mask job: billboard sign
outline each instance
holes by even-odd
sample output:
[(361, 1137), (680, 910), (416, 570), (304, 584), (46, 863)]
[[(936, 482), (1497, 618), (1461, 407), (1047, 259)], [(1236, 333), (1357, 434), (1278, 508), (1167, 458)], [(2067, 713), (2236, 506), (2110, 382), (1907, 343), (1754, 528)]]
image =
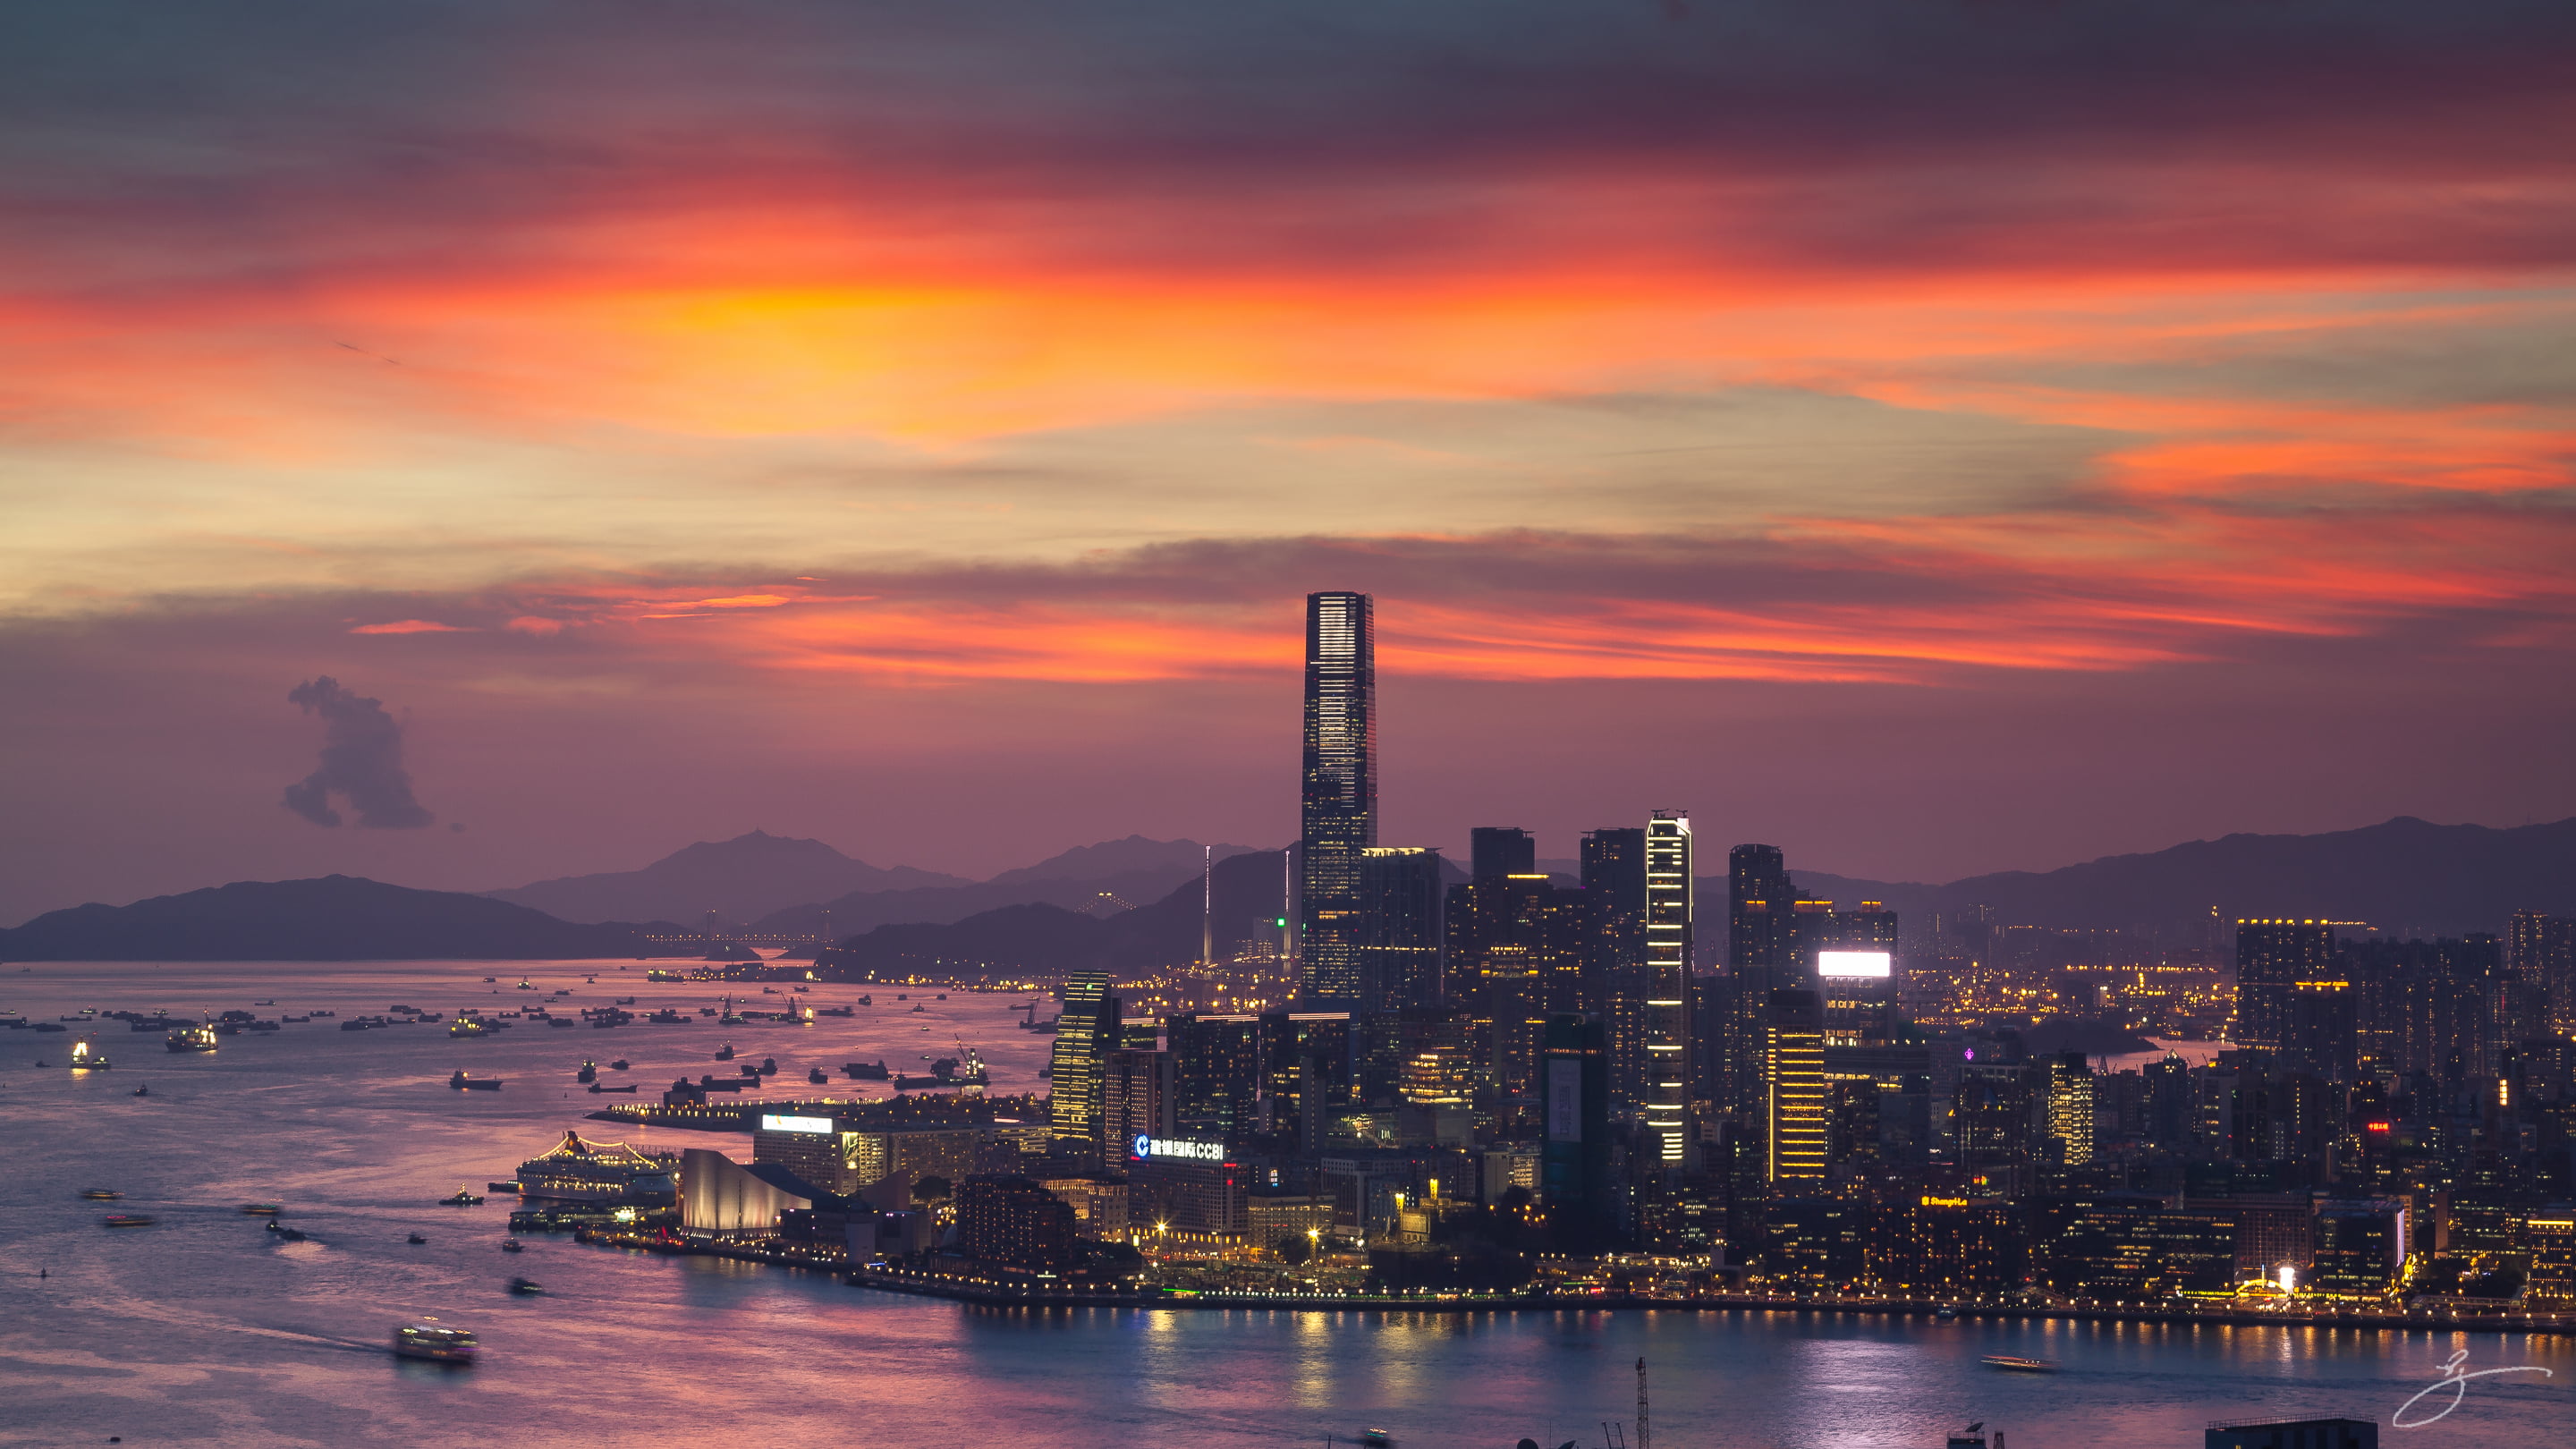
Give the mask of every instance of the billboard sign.
[(829, 1134), (835, 1131), (834, 1119), (826, 1118), (765, 1114), (760, 1117), (760, 1129), (766, 1131), (811, 1134)]
[(1826, 950), (1817, 953), (1818, 976), (1828, 978), (1888, 978), (1892, 975), (1891, 953), (1883, 951)]
[(1132, 1156), (1139, 1160), (1188, 1160), (1223, 1162), (1227, 1156), (1224, 1143), (1171, 1138), (1158, 1138), (1139, 1133), (1131, 1141)]

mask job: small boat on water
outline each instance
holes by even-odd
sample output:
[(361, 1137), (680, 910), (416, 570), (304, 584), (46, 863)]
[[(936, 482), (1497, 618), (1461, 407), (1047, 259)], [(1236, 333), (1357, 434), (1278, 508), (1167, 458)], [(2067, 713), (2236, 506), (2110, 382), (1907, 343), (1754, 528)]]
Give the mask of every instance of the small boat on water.
[(121, 1199), (122, 1191), (102, 1188), (94, 1188), (84, 1191), (81, 1195), (85, 1200), (110, 1201)]
[(135, 1097), (148, 1097), (150, 1094), (148, 1083), (143, 1085), (139, 1085), (131, 1095)]
[(515, 1277), (510, 1280), (509, 1291), (515, 1295), (532, 1296), (540, 1295), (544, 1291), (541, 1285), (535, 1281), (524, 1277)]
[(427, 1243), (428, 1239), (422, 1234), (415, 1232), (408, 1235), (407, 1241), (411, 1245), (422, 1245)]
[(586, 1084), (596, 1081), (598, 1070), (595, 1062), (586, 1059), (580, 1066), (576, 1074), (576, 1082)]
[(1936, 1309), (1934, 1316), (1937, 1320), (1956, 1320), (1959, 1316), (1959, 1310), (1955, 1307), (1945, 1305)]
[(112, 1065), (110, 1059), (102, 1052), (94, 1051), (87, 1040), (73, 1043), (71, 1060), (68, 1064), (71, 1069), (77, 1071), (107, 1069)]
[(830, 1080), (826, 1073), (819, 1067), (814, 1067), (808, 1070), (807, 1079), (810, 1085), (828, 1085)]
[(453, 1089), (495, 1091), (500, 1090), (503, 1084), (502, 1079), (494, 1078), (471, 1078), (467, 1073), (460, 1069), (452, 1075), (449, 1084)]
[(619, 1086), (609, 1086), (593, 1082), (587, 1089), (590, 1094), (614, 1093), (635, 1094), (639, 1089), (637, 1085), (631, 1083)]
[(440, 1200), (441, 1205), (466, 1206), (479, 1206), (484, 1202), (484, 1198), (471, 1192), (469, 1187), (462, 1185), (455, 1194)]
[(2060, 1366), (2056, 1361), (2009, 1355), (1989, 1355), (1981, 1358), (1980, 1362), (1985, 1366), (2003, 1371), (2041, 1373), (2056, 1373)]
[(254, 1202), (241, 1205), (240, 1210), (244, 1215), (275, 1217), (283, 1210), (281, 1204)]
[(456, 1364), (469, 1364), (475, 1361), (478, 1346), (475, 1335), (469, 1330), (441, 1325), (425, 1318), (421, 1323), (399, 1327), (394, 1334), (393, 1351), (397, 1357)]
[(149, 1215), (135, 1214), (115, 1214), (103, 1219), (103, 1226), (110, 1228), (129, 1228), (153, 1226), (155, 1219)]
[(735, 1051), (732, 1044), (728, 1042), (720, 1046), (714, 1055), (714, 1059), (718, 1061), (729, 1061), (734, 1059)]
[(501, 1245), (501, 1250), (510, 1253), (518, 1253), (524, 1251), (524, 1245), (514, 1237), (504, 1239)]
[(629, 1061), (624, 1058), (617, 1058), (610, 1063), (610, 1069), (616, 1071), (624, 1071), (629, 1070)]

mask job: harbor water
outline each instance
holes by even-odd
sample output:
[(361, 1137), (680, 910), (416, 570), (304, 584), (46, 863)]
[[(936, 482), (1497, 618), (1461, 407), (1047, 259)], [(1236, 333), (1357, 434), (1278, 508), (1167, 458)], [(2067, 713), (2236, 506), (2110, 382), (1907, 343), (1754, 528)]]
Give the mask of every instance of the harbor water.
[[(638, 1133), (583, 1119), (605, 1103), (652, 1099), (677, 1076), (731, 1071), (712, 1057), (729, 1040), (741, 1061), (778, 1060), (766, 1098), (886, 1096), (886, 1083), (847, 1081), (842, 1062), (883, 1060), (898, 1073), (971, 1045), (989, 1062), (996, 1094), (1036, 1091), (1051, 1038), (1017, 1029), (1019, 997), (876, 987), (854, 1017), (725, 1027), (695, 1013), (725, 988), (645, 983), (642, 963), (391, 963), (0, 966), (0, 1006), (46, 1022), (85, 1009), (339, 1014), (183, 1054), (119, 1021), (0, 1032), (0, 1153), (8, 1164), (0, 1236), (0, 1444), (254, 1445), (662, 1443), (1095, 1446), (1317, 1445), (1374, 1428), (1419, 1448), (1634, 1440), (1637, 1358), (1647, 1360), (1657, 1445), (1916, 1449), (1974, 1420), (2006, 1431), (2012, 1449), (2186, 1449), (2210, 1420), (2337, 1415), (2378, 1420), (2388, 1445), (2566, 1445), (2576, 1441), (2576, 1344), (2549, 1336), (1913, 1319), (1785, 1312), (1343, 1312), (994, 1309), (852, 1288), (827, 1275), (713, 1259), (650, 1256), (531, 1233), (524, 1254), (501, 1253), (509, 1196), (472, 1208), (438, 1204), (459, 1186), (504, 1178), (571, 1128), (648, 1147), (719, 1146), (747, 1156), (747, 1138), (663, 1129)], [(599, 1006), (632, 995), (636, 1012), (682, 1006), (689, 1024), (564, 1030), (533, 1022), (463, 1041), (429, 1025), (343, 1033), (336, 1022), (400, 1003), (437, 1011)], [(465, 1370), (395, 1360), (385, 1349), (393, 1326), (427, 1314), (480, 1335), (484, 1361)], [(2540, 1367), (2466, 1383), (2455, 1413), (2418, 1430), (2385, 1426), (2462, 1349), (2466, 1368)], [(749, 986), (751, 1008), (854, 1003), (857, 986), (770, 998)], [(1987, 1354), (2056, 1360), (2055, 1375), (2009, 1375), (1980, 1366)], [(573, 1081), (584, 1058), (639, 1096), (590, 1095)], [(287, 1242), (240, 1208), (274, 1201), (307, 1239)], [(85, 1035), (114, 1062), (105, 1072), (65, 1071), (72, 1043)], [(505, 1080), (499, 1092), (452, 1091), (457, 1070)], [(150, 1215), (149, 1228), (103, 1229), (110, 1212)], [(514, 1274), (539, 1280), (542, 1296), (512, 1296)]]

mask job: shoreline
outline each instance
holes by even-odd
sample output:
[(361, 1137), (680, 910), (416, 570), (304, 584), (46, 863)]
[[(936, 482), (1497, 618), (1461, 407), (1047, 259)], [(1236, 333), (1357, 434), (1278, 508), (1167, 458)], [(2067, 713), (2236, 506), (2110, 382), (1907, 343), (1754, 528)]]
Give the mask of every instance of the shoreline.
[(2306, 1328), (2344, 1332), (2475, 1332), (2576, 1337), (2576, 1314), (2518, 1314), (2470, 1317), (2443, 1314), (2283, 1313), (2228, 1309), (2211, 1310), (1950, 1304), (1931, 1299), (1817, 1300), (1737, 1294), (1667, 1299), (1635, 1294), (1446, 1294), (1312, 1295), (1206, 1290), (1103, 1292), (1027, 1289), (967, 1282), (943, 1275), (808, 1259), (777, 1249), (652, 1242), (587, 1232), (575, 1235), (584, 1244), (672, 1256), (711, 1256), (828, 1273), (856, 1287), (911, 1296), (943, 1298), (990, 1307), (1290, 1311), (1312, 1313), (1378, 1312), (1449, 1313), (1526, 1312), (1728, 1312), (1937, 1319), (1946, 1310), (1954, 1321), (2063, 1321), (2181, 1326)]

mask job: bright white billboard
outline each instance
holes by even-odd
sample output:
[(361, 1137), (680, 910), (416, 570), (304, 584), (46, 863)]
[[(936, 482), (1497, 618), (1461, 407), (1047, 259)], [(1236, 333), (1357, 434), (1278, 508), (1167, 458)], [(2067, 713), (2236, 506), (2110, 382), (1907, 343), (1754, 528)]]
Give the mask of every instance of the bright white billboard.
[(1866, 978), (1886, 978), (1891, 976), (1891, 954), (1883, 951), (1829, 951), (1818, 952), (1818, 973), (1820, 977)]
[(761, 1131), (815, 1134), (830, 1134), (836, 1129), (833, 1119), (811, 1117), (764, 1114), (760, 1119)]

